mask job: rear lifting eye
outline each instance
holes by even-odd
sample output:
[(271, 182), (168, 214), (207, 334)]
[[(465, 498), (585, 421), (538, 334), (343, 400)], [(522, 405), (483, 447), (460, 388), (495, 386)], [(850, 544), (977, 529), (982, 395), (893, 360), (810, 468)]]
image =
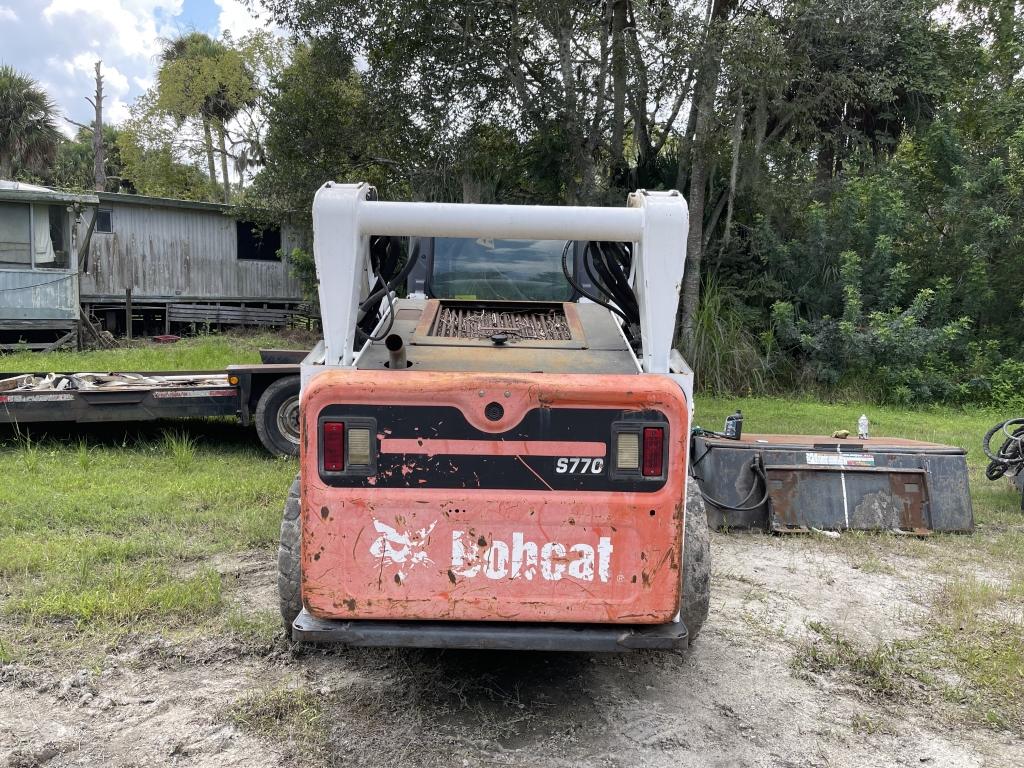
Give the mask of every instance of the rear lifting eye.
[(484, 412), (487, 419), (491, 421), (498, 421), (502, 419), (504, 415), (504, 409), (502, 405), (496, 401), (492, 401), (485, 406), (485, 410)]

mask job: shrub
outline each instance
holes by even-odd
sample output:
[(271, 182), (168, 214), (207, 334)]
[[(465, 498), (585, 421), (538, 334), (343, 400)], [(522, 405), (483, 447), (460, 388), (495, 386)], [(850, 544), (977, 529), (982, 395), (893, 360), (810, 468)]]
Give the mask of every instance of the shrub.
[(703, 288), (693, 336), (683, 342), (684, 354), (694, 371), (696, 388), (713, 393), (744, 394), (761, 393), (770, 389), (772, 384), (772, 367), (757, 337), (749, 330), (747, 322), (737, 305), (717, 282), (711, 281)]
[(868, 311), (861, 287), (862, 277), (860, 257), (853, 251), (841, 253), (841, 271), (843, 310), (841, 319), (826, 315), (814, 321), (801, 318), (790, 302), (776, 302), (772, 308), (773, 333), (782, 347), (803, 367), (809, 369), (813, 382), (825, 388), (854, 388), (871, 394), (876, 401), (907, 404), (967, 400), (970, 388), (965, 382), (962, 361), (967, 355), (968, 346), (963, 342), (971, 322), (964, 316), (948, 322), (937, 321), (931, 312), (941, 291), (927, 288), (921, 289), (905, 309), (893, 303), (900, 292), (897, 287), (905, 281), (906, 267), (898, 262), (890, 271), (888, 288), (880, 292), (874, 308)]

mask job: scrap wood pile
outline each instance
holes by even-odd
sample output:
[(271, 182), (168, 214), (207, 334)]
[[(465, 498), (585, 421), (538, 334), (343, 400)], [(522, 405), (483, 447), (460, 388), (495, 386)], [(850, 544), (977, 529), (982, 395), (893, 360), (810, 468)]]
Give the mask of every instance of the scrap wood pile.
[(0, 379), (0, 392), (28, 392), (89, 390), (87, 391), (189, 387), (196, 386), (224, 386), (228, 384), (226, 374), (181, 374), (95, 373), (84, 372), (63, 374), (53, 373), (42, 375), (25, 374)]

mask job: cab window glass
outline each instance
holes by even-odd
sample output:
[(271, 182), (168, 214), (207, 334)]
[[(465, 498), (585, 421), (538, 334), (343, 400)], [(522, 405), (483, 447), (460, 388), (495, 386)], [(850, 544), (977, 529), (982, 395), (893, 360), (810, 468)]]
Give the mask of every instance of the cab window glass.
[(449, 238), (436, 238), (434, 242), (433, 268), (430, 283), (430, 293), (437, 298), (477, 300), (567, 301), (572, 299), (574, 291), (562, 272), (561, 259), (565, 241)]

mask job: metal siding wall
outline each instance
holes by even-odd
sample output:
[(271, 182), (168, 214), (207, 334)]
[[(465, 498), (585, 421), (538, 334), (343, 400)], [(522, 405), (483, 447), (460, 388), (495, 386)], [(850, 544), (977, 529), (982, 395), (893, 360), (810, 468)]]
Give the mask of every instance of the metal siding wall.
[(73, 321), (77, 319), (76, 282), (74, 273), (34, 271), (1, 270), (0, 275), (0, 320), (66, 320)]
[[(81, 294), (84, 302), (101, 297), (123, 296), (127, 286), (133, 288), (133, 299), (182, 297), (210, 300), (258, 301), (272, 299), (300, 300), (300, 286), (291, 276), (286, 259), (279, 262), (240, 261), (236, 257), (237, 250), (235, 219), (217, 212), (192, 209), (111, 203), (114, 230), (112, 234), (94, 233), (90, 247), (90, 274), (82, 276)], [(291, 238), (282, 232), (282, 244), (287, 251)]]
[[(36, 269), (7, 266), (0, 269), (0, 321), (56, 321), (72, 323), (78, 320), (77, 274), (72, 271), (56, 269)], [(48, 231), (45, 204), (38, 208), (36, 201), (25, 201), (33, 204), (35, 226)], [(65, 246), (73, 260), (78, 241), (66, 231)], [(65, 226), (70, 223), (70, 219), (65, 212)]]

